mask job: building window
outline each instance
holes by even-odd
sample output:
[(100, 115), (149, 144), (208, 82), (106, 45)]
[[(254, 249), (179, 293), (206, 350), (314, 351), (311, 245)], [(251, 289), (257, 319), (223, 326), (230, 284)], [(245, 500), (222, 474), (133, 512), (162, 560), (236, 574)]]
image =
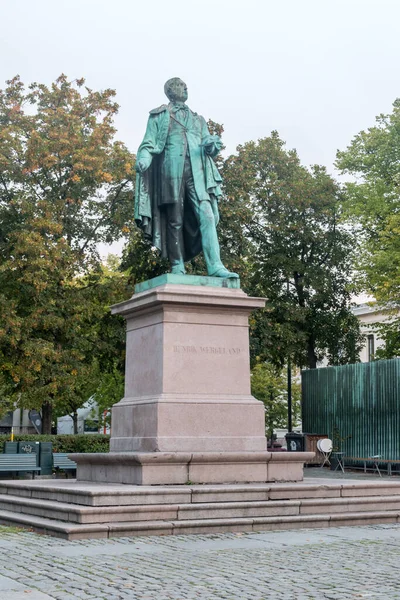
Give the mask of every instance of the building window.
[(374, 344), (374, 335), (372, 334), (367, 336), (368, 352), (368, 360), (369, 362), (374, 360), (374, 355), (375, 351)]

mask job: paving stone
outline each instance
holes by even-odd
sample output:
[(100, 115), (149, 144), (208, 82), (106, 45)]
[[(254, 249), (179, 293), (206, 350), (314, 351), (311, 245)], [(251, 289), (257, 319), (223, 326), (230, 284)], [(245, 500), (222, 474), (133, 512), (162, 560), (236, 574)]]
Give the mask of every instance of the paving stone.
[(74, 600), (268, 600), (350, 600), (354, 598), (400, 600), (400, 582), (398, 576), (398, 566), (400, 562), (400, 524), (369, 526), (254, 533), (236, 533), (189, 536), (131, 538), (81, 540), (73, 542), (37, 535), (30, 532), (11, 532), (0, 527), (0, 572), (6, 576), (1, 579), (6, 600)]

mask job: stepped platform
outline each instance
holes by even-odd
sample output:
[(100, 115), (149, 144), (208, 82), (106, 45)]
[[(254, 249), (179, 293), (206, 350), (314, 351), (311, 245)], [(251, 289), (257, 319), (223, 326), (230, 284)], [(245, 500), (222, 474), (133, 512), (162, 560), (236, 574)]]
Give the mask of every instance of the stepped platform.
[(173, 535), (331, 527), (400, 522), (400, 481), (371, 479), (367, 480), (354, 479), (336, 480), (314, 477), (299, 483), (292, 483), (144, 486), (76, 482), (75, 480), (4, 480), (0, 482), (0, 523), (30, 528), (38, 532), (72, 540), (76, 539), (150, 535)]

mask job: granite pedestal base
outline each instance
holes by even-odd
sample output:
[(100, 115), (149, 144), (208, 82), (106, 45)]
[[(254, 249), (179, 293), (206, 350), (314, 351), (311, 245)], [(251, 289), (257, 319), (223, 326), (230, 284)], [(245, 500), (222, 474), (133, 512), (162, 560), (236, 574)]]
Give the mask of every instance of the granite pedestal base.
[(140, 485), (227, 483), (254, 483), (303, 481), (303, 463), (314, 458), (314, 453), (296, 452), (257, 452), (185, 453), (181, 452), (171, 453), (160, 452), (144, 453), (107, 453), (73, 454), (69, 457), (77, 462), (77, 481), (100, 482)]

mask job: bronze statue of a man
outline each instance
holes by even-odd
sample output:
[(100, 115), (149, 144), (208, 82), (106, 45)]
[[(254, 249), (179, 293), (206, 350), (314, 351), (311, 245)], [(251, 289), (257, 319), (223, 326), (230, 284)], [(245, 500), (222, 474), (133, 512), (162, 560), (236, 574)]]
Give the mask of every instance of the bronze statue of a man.
[(210, 135), (205, 119), (188, 108), (185, 103), (188, 97), (187, 86), (180, 78), (174, 78), (167, 81), (163, 89), (170, 103), (151, 110), (145, 135), (137, 154), (136, 169), (137, 173), (135, 207), (135, 219), (147, 238), (170, 260), (172, 274), (185, 274), (184, 263), (203, 251), (207, 268), (208, 275), (219, 277), (239, 277), (234, 273), (229, 272), (221, 262), (216, 227), (219, 220), (218, 199), (221, 194), (220, 186), (222, 179), (213, 160), (222, 147), (220, 137)]

